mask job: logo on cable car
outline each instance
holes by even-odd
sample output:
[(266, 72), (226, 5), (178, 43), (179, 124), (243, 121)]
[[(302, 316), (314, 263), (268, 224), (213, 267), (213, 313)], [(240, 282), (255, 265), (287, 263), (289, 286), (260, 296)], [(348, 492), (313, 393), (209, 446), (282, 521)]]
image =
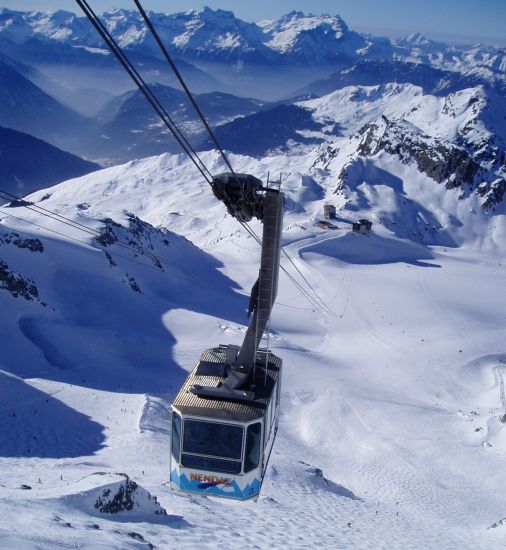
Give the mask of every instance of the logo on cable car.
[(198, 482), (198, 488), (204, 489), (215, 486), (222, 485), (226, 486), (231, 483), (231, 479), (229, 478), (220, 477), (198, 473), (190, 472), (190, 481), (194, 481)]

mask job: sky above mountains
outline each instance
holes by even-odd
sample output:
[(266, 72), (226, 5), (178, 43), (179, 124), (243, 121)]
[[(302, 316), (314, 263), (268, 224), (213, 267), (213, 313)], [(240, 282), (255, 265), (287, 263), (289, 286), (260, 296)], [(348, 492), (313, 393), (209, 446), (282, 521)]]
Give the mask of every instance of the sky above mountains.
[[(506, 32), (503, 25), (506, 20), (506, 2), (502, 0), (483, 0), (479, 2), (472, 0), (416, 0), (410, 3), (403, 0), (362, 0), (359, 4), (343, 0), (279, 0), (275, 2), (268, 0), (257, 0), (253, 3), (231, 0), (208, 0), (204, 2), (196, 0), (173, 0), (169, 3), (165, 0), (144, 0), (145, 9), (167, 12), (184, 11), (190, 9), (198, 9), (206, 5), (215, 9), (219, 8), (234, 11), (237, 17), (251, 21), (256, 21), (267, 18), (276, 18), (295, 9), (306, 12), (339, 14), (354, 30), (392, 36), (397, 36), (414, 32), (421, 32), (432, 38), (461, 43), (481, 41), (498, 45), (506, 45)], [(3, 0), (0, 5), (9, 9), (26, 10), (64, 9), (79, 12), (79, 7), (71, 0)], [(100, 10), (116, 7), (131, 9), (134, 5), (131, 0), (110, 0), (98, 2), (91, 0), (91, 5)]]

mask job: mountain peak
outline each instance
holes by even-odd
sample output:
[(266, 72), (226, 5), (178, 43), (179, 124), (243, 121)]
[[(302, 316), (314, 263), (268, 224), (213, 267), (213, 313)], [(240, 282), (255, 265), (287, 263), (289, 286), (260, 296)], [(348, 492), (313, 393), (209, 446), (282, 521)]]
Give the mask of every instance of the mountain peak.
[(338, 15), (334, 16), (328, 14), (318, 15), (308, 14), (298, 11), (293, 11), (279, 19), (270, 21), (263, 21), (258, 24), (269, 38), (266, 45), (276, 51), (283, 54), (289, 53), (294, 54), (305, 62), (313, 64), (323, 56), (333, 62), (342, 55), (353, 55), (353, 52), (364, 45), (364, 40), (358, 35), (349, 31), (348, 26)]
[(414, 45), (417, 44), (426, 44), (430, 42), (429, 39), (422, 34), (418, 32), (414, 33), (412, 33), (407, 36), (404, 40)]
[(288, 20), (289, 19), (298, 19), (305, 18), (306, 16), (304, 12), (295, 10), (292, 10), (292, 11), (281, 17), (280, 20), (284, 19)]
[(199, 9), (193, 9), (186, 12), (186, 15), (192, 16), (198, 18), (209, 19), (213, 19), (213, 20), (217, 17), (224, 18), (228, 20), (237, 20), (235, 13), (229, 10), (215, 9), (205, 6)]

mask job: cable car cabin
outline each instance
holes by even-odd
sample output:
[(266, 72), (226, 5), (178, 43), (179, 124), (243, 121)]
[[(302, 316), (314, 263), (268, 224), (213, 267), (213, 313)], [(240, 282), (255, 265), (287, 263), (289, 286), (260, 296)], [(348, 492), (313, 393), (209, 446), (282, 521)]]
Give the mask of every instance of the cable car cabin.
[(170, 482), (172, 487), (184, 491), (241, 500), (258, 498), (278, 427), (282, 360), (266, 350), (257, 350), (252, 389), (254, 394), (250, 400), (242, 401), (196, 395), (191, 388), (196, 386), (215, 388), (224, 382), (227, 360), (231, 346), (221, 346), (205, 351), (183, 386), (172, 405), (171, 460)]
[[(248, 175), (226, 173), (213, 178), (213, 192), (225, 203), (230, 214), (244, 222), (255, 216), (263, 222), (262, 247), (258, 277), (252, 289), (248, 307), (249, 323), (242, 345), (227, 345), (205, 351), (172, 404), (171, 468), (170, 475), (171, 486), (180, 490), (243, 500), (258, 497), (276, 434), (279, 416), (281, 372), (281, 360), (268, 351), (268, 342), (271, 311), (277, 295), (280, 257), (284, 195), (279, 189), (262, 186), (260, 180)], [(265, 330), (267, 334), (267, 351), (258, 348)]]

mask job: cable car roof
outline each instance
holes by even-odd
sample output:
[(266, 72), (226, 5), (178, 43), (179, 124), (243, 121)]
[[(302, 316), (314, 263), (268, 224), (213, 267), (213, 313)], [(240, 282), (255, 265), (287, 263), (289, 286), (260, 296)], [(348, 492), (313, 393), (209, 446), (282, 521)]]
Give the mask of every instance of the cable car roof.
[(281, 359), (269, 353), (269, 363), (267, 369), (267, 383), (264, 385), (265, 371), (265, 361), (258, 365), (256, 369), (257, 384), (254, 390), (254, 399), (250, 402), (239, 402), (198, 396), (188, 390), (194, 385), (199, 385), (207, 387), (216, 387), (226, 379), (224, 375), (224, 368), (226, 357), (226, 351), (219, 348), (204, 350), (197, 365), (189, 375), (174, 401), (173, 406), (183, 415), (203, 417), (212, 420), (223, 420), (241, 422), (249, 422), (263, 417), (269, 403), (274, 386), (279, 376), (281, 365)]

